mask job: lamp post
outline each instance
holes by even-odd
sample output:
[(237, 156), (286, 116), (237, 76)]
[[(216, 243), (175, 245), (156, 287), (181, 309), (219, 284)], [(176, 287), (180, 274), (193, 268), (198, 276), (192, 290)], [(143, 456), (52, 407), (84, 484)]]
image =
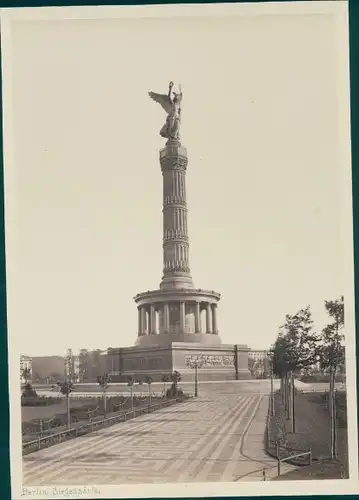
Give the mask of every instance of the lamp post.
[(204, 363), (200, 358), (198, 358), (190, 361), (189, 366), (194, 369), (195, 379), (195, 387), (194, 396), (197, 397), (198, 397), (198, 370), (201, 369)]

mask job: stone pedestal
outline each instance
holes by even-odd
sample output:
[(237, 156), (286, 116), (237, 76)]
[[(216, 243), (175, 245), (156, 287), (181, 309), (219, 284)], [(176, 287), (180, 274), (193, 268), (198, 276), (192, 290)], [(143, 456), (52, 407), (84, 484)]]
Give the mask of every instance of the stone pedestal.
[(175, 370), (179, 372), (183, 381), (193, 381), (193, 362), (197, 360), (200, 365), (200, 379), (204, 381), (233, 380), (250, 379), (251, 375), (248, 369), (248, 347), (243, 345), (204, 345), (199, 343), (182, 341), (168, 343), (161, 346), (138, 346), (119, 349), (113, 349), (108, 354), (108, 371), (114, 381), (126, 381), (128, 376), (144, 380), (146, 376), (150, 376), (154, 381), (161, 381), (164, 374), (170, 376)]

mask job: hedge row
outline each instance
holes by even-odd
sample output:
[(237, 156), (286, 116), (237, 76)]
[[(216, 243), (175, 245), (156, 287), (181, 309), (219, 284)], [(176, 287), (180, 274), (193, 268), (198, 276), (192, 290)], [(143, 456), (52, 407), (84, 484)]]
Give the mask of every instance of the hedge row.
[(43, 396), (41, 397), (22, 397), (21, 400), (21, 406), (48, 406), (61, 403), (61, 399), (59, 398), (47, 397)]

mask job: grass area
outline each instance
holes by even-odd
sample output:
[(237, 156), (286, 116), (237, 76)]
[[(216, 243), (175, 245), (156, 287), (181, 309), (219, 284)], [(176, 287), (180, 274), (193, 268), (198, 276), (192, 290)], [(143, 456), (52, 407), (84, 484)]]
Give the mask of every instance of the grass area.
[[(318, 373), (314, 375), (309, 375), (305, 376), (305, 375), (301, 376), (300, 379), (302, 382), (313, 383), (322, 383), (324, 382), (329, 383), (329, 374)], [(345, 382), (346, 378), (344, 374), (336, 374), (335, 378), (335, 382), (340, 383), (341, 383)]]
[(348, 447), (346, 396), (346, 391), (336, 391), (337, 422), (336, 437), (338, 460), (332, 461), (325, 458), (325, 449), (327, 448), (326, 458), (330, 456), (328, 437), (329, 416), (328, 409), (328, 392), (297, 393), (296, 400), (296, 434), (291, 433), (291, 426), (286, 419), (284, 411), (280, 403), (280, 395), (276, 392), (276, 416), (270, 419), (268, 430), (272, 440), (268, 442), (267, 453), (273, 453), (274, 439), (278, 439), (281, 434), (284, 438), (286, 452), (284, 456), (288, 456), (290, 448), (294, 444), (301, 448), (304, 442), (306, 448), (312, 450), (314, 460), (312, 465), (302, 465), (297, 469), (279, 477), (273, 480), (300, 480), (323, 479), (339, 479), (348, 477)]
[[(336, 400), (337, 423), (341, 427), (347, 427), (347, 398), (346, 391), (341, 391), (337, 390), (335, 394)], [(329, 396), (328, 392), (323, 392), (321, 393), (308, 393), (307, 396), (310, 401), (319, 405), (328, 410), (328, 400)]]
[[(67, 403), (65, 398), (58, 403), (52, 405), (46, 406), (22, 406), (21, 408), (22, 422), (29, 422), (33, 420), (47, 420), (59, 413), (66, 413), (67, 409)], [(71, 399), (71, 408), (80, 408), (88, 405), (89, 403), (94, 404), (94, 399), (82, 399)]]
[[(56, 404), (49, 406), (26, 406), (22, 407), (22, 428), (24, 441), (32, 440), (40, 435), (40, 424), (39, 420), (43, 420), (42, 431), (42, 435), (60, 431), (65, 429), (67, 425), (67, 402), (65, 398), (60, 404)], [(103, 397), (93, 398), (70, 399), (71, 426), (80, 426), (89, 421), (89, 415), (88, 410), (91, 410), (91, 419), (94, 421), (103, 419), (105, 415), (103, 401)], [(132, 405), (131, 398), (127, 397), (118, 396), (108, 398), (106, 408), (106, 417), (110, 417), (120, 413), (131, 411)], [(141, 397), (133, 397), (133, 404), (135, 408), (148, 407), (150, 401), (149, 397)], [(154, 404), (164, 399), (152, 396), (150, 404)]]
[(345, 472), (344, 467), (338, 462), (324, 462), (320, 463), (316, 463), (309, 466), (304, 466), (275, 478), (272, 480), (279, 481), (306, 480), (340, 479), (343, 479), (348, 477)]

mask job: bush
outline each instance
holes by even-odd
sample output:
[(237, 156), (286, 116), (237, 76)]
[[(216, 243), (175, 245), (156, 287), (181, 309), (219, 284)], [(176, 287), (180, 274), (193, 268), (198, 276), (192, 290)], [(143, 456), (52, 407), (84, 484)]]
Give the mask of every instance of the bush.
[(29, 383), (27, 383), (24, 388), (22, 395), (22, 398), (38, 398), (38, 396), (35, 390), (33, 389), (31, 384)]

